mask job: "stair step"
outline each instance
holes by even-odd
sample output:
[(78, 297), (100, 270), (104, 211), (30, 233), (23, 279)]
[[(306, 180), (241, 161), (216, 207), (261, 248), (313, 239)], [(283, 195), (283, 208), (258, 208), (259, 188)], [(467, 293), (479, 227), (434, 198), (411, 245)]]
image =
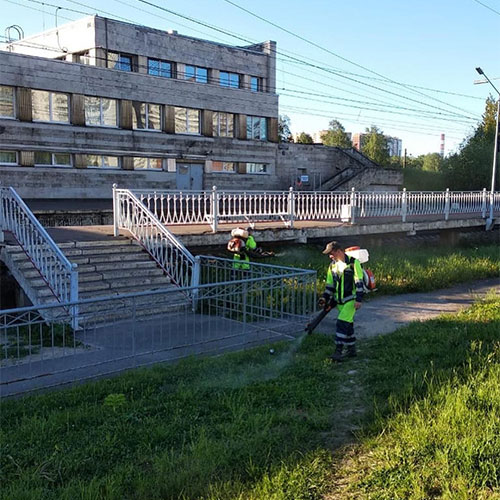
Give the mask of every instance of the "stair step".
[(80, 256), (72, 256), (70, 261), (79, 265), (82, 264), (91, 264), (104, 263), (118, 261), (131, 261), (138, 260), (139, 256), (144, 255), (145, 260), (148, 258), (148, 254), (139, 250), (139, 251), (133, 253), (117, 254), (91, 254)]
[(165, 281), (167, 282), (162, 283), (152, 284), (143, 284), (139, 285), (129, 286), (114, 287), (113, 289), (96, 291), (95, 293), (86, 291), (80, 293), (80, 298), (91, 298), (111, 296), (126, 294), (131, 294), (139, 292), (159, 290), (170, 289), (178, 288), (169, 282)]

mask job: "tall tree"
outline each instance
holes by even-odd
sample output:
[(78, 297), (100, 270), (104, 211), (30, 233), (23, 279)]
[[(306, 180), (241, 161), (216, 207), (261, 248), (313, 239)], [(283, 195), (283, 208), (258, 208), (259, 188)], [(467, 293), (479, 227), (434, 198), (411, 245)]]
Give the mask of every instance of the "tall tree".
[(289, 117), (286, 115), (279, 115), (278, 126), (278, 132), (279, 142), (293, 142), (293, 139), (290, 127), (291, 122)]
[(458, 152), (450, 156), (444, 161), (442, 169), (445, 172), (447, 181), (450, 189), (475, 189), (489, 188), (491, 183), (493, 156), (496, 121), (496, 102), (491, 96), (486, 100), (485, 109), (482, 120), (478, 125), (474, 132), (467, 138), (461, 144)]
[(329, 128), (321, 137), (323, 144), (327, 146), (334, 146), (344, 148), (352, 148), (352, 143), (343, 126), (339, 121), (335, 120), (331, 120), (329, 124)]
[(362, 146), (362, 152), (377, 164), (385, 166), (389, 163), (389, 156), (387, 140), (381, 130), (377, 126), (373, 125), (369, 128), (366, 128), (366, 135), (364, 138)]
[(312, 136), (306, 133), (307, 132), (302, 132), (297, 138), (297, 143), (306, 144), (313, 144), (313, 140)]
[(423, 155), (423, 159), (422, 170), (427, 171), (434, 172), (438, 172), (441, 170), (442, 160), (440, 153), (428, 153), (430, 154)]

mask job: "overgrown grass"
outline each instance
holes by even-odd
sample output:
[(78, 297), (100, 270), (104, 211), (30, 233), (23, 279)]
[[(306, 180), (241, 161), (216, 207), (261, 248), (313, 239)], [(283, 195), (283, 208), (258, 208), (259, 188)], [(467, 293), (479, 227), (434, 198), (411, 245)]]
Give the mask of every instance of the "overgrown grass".
[[(450, 252), (450, 248), (442, 248), (438, 247), (390, 250), (377, 248), (370, 249), (370, 260), (367, 266), (374, 272), (377, 284), (377, 294), (395, 294), (413, 292), (424, 292), (449, 287), (456, 284), (486, 278), (500, 276), (500, 248), (496, 245), (482, 245), (477, 247), (457, 248)], [(325, 285), (326, 271), (329, 264), (329, 258), (321, 253), (322, 247), (311, 245), (299, 247), (289, 247), (279, 250), (276, 257), (269, 259), (269, 263), (280, 265), (299, 267), (316, 270), (318, 274), (318, 289), (323, 290)]]
[[(0, 466), (1, 499), (135, 499), (280, 500), (321, 499), (327, 490), (335, 498), (421, 498), (432, 498), (433, 491), (445, 498), (478, 498), (498, 488), (499, 404), (498, 350), (493, 350), (500, 330), (500, 299), (492, 298), (467, 312), (403, 328), (396, 333), (361, 343), (359, 359), (337, 366), (325, 361), (333, 348), (331, 336), (315, 335), (306, 337), (303, 343), (277, 344), (274, 357), (265, 347), (209, 359), (187, 360), (175, 365), (134, 371), (119, 377), (53, 393), (4, 402), (2, 408)], [(345, 439), (347, 429), (358, 421), (351, 410), (361, 403), (367, 408), (363, 421), (367, 438), (347, 464), (339, 456), (333, 464), (329, 443)], [(335, 470), (339, 470), (348, 487), (336, 487)], [(425, 488), (416, 489), (419, 473), (425, 481)], [(364, 400), (354, 388), (361, 387)]]

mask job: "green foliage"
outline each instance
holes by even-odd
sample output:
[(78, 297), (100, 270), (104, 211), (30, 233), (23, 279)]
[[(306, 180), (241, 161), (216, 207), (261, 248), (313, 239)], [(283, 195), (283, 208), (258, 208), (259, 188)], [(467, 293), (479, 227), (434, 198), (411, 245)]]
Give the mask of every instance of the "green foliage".
[(121, 394), (110, 394), (105, 398), (103, 402), (103, 406), (109, 408), (114, 412), (115, 412), (122, 407), (126, 405), (126, 398), (124, 394), (120, 393)]
[(431, 172), (407, 168), (403, 170), (403, 186), (409, 191), (444, 191), (448, 187), (447, 182), (447, 176), (441, 172)]
[(305, 132), (301, 132), (296, 141), (297, 143), (306, 144), (313, 144), (313, 137)]
[(366, 129), (366, 136), (363, 137), (363, 141), (361, 149), (364, 154), (376, 163), (380, 165), (387, 165), (389, 162), (389, 156), (387, 140), (384, 135), (383, 132), (374, 125), (370, 126), (372, 127)]
[(445, 160), (442, 168), (446, 175), (450, 189), (455, 190), (479, 190), (491, 186), (491, 181), (495, 132), (496, 114), (496, 105), (494, 99), (488, 98), (486, 102), (485, 111), (482, 121), (473, 133), (462, 144), (458, 152), (450, 156)]
[(333, 146), (343, 148), (352, 148), (352, 143), (347, 134), (344, 127), (340, 122), (336, 120), (332, 120), (329, 124), (329, 128), (321, 137), (323, 144), (327, 146)]

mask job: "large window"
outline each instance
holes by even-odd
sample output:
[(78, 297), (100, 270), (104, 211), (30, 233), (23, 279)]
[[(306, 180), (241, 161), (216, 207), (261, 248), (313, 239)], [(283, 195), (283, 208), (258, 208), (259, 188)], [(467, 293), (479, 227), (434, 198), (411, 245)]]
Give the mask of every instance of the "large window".
[(133, 157), (133, 165), (134, 169), (142, 169), (159, 170), (163, 170), (163, 160), (160, 158), (153, 158), (137, 157)]
[(235, 88), (239, 88), (240, 86), (240, 78), (239, 74), (234, 73), (224, 72), (220, 71), (220, 85), (223, 87)]
[(34, 161), (35, 165), (46, 166), (63, 166), (67, 167), (71, 166), (71, 155), (66, 153), (35, 152), (34, 157)]
[(15, 113), (14, 88), (7, 86), (0, 86), (0, 117), (5, 118), (15, 118)]
[(200, 134), (200, 110), (189, 108), (185, 108), (175, 107), (175, 133)]
[(36, 90), (31, 90), (32, 102), (32, 106), (33, 120), (38, 121), (64, 123), (69, 123), (69, 97), (67, 94)]
[(114, 52), (108, 52), (107, 57), (107, 67), (111, 69), (115, 69), (123, 71), (127, 71), (129, 72), (134, 71), (133, 66), (133, 56), (125, 54)]
[(207, 68), (199, 67), (189, 65), (185, 65), (185, 72), (184, 79), (187, 80), (200, 83), (208, 83), (208, 72)]
[(250, 90), (254, 92), (261, 92), (262, 90), (262, 80), (260, 77), (256, 77), (252, 76), (251, 78), (250, 76)]
[(85, 124), (91, 126), (100, 126), (117, 127), (117, 107), (116, 100), (98, 97), (93, 97), (85, 96)]
[(213, 161), (212, 164), (212, 171), (215, 172), (219, 172), (232, 173), (236, 172), (236, 163), (232, 162)]
[(264, 117), (247, 116), (247, 139), (263, 140), (267, 140), (267, 133), (266, 118)]
[(246, 173), (254, 174), (263, 174), (268, 172), (268, 167), (266, 164), (256, 163), (247, 163), (246, 166)]
[(230, 113), (220, 112), (213, 112), (213, 136), (234, 137), (234, 115)]
[(166, 61), (155, 59), (148, 58), (148, 74), (150, 75), (163, 77), (168, 78), (173, 78), (173, 63)]
[(87, 166), (90, 168), (119, 168), (119, 158), (115, 156), (93, 155), (87, 155)]
[(133, 102), (133, 129), (140, 129), (161, 131), (161, 106), (154, 104), (135, 102)]
[(17, 165), (17, 153), (14, 151), (1, 151), (0, 149), (0, 164), (3, 165)]

